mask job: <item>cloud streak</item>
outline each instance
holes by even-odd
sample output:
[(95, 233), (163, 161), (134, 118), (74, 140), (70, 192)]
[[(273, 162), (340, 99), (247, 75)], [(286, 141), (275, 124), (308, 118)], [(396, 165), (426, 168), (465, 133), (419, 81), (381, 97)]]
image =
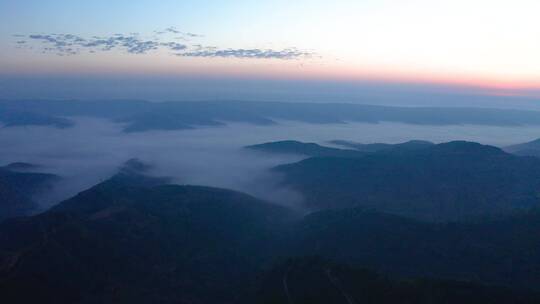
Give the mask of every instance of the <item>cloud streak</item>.
[[(12, 35), (17, 38), (16, 44), (19, 48), (36, 49), (44, 53), (51, 53), (60, 56), (69, 56), (78, 55), (84, 52), (94, 53), (112, 51), (116, 51), (139, 55), (159, 50), (169, 51), (171, 55), (182, 57), (225, 58), (250, 59), (276, 59), (285, 60), (311, 58), (314, 53), (293, 48), (278, 49), (246, 48), (220, 48), (195, 44), (188, 45), (190, 40), (203, 37), (202, 35), (180, 31), (173, 27), (170, 27), (160, 31), (154, 31), (154, 36), (150, 38), (144, 37), (137, 33), (123, 34), (116, 34), (109, 36), (95, 36), (88, 38), (72, 34), (46, 34)], [(180, 39), (184, 41), (180, 43), (175, 41)]]
[[(151, 51), (159, 49), (161, 47), (167, 47), (172, 50), (177, 50), (186, 48), (186, 46), (174, 42), (164, 43), (156, 40), (142, 39), (137, 34), (132, 34), (128, 35), (118, 34), (108, 37), (101, 37), (95, 36), (89, 39), (71, 34), (40, 34), (26, 36), (30, 41), (42, 43), (42, 51), (47, 52), (52, 52), (58, 55), (76, 55), (85, 50), (93, 52), (102, 51), (109, 51), (115, 49), (124, 51), (131, 54), (145, 54)], [(19, 40), (24, 41), (28, 42), (28, 40)]]
[(153, 32), (159, 35), (169, 34), (173, 34), (180, 35), (180, 36), (176, 38), (184, 38), (182, 39), (190, 38), (194, 38), (203, 37), (203, 35), (187, 32), (183, 32), (179, 30), (174, 27), (170, 27), (163, 30)]
[(234, 58), (245, 58), (268, 59), (282, 59), (287, 60), (299, 58), (307, 58), (312, 56), (312, 53), (302, 51), (292, 48), (282, 50), (262, 49), (223, 49), (208, 48), (201, 50), (196, 50), (178, 54), (179, 56), (190, 57), (211, 57)]

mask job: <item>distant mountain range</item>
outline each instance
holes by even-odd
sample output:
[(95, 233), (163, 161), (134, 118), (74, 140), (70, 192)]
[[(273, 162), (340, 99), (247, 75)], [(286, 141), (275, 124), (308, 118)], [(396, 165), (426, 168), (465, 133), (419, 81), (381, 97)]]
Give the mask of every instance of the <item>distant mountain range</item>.
[(226, 101), (176, 102), (151, 102), (132, 100), (89, 101), (27, 100), (0, 100), (0, 122), (6, 126), (45, 125), (62, 128), (70, 127), (74, 123), (68, 118), (78, 116), (104, 118), (125, 124), (124, 132), (139, 132), (151, 130), (178, 130), (195, 128), (199, 126), (220, 126), (228, 122), (240, 122), (264, 125), (275, 124), (277, 120), (287, 120), (320, 124), (329, 123), (362, 122), (368, 123), (391, 122), (426, 125), (450, 125), (463, 124), (504, 126), (527, 125), (540, 125), (540, 112), (532, 111), (474, 108), (396, 107), (338, 103), (301, 103)]
[(284, 154), (289, 154), (302, 155), (312, 157), (323, 157), (327, 156), (342, 157), (358, 157), (364, 155), (364, 153), (360, 153), (356, 150), (346, 149), (341, 149), (322, 146), (315, 143), (306, 143), (290, 140), (285, 141), (271, 142), (268, 143), (253, 145), (245, 147), (245, 148), (256, 151)]
[(533, 141), (521, 144), (514, 145), (507, 147), (503, 148), (507, 151), (514, 154), (524, 156), (533, 156), (540, 157), (540, 139), (538, 139)]
[(13, 106), (2, 104), (0, 104), (0, 123), (6, 127), (27, 126), (49, 126), (59, 128), (66, 128), (71, 127), (75, 124), (71, 120), (57, 116), (43, 113), (33, 110), (27, 110), (19, 109), (19, 106)]
[(349, 141), (339, 140), (330, 141), (331, 144), (345, 147), (347, 149), (324, 146), (314, 143), (308, 143), (292, 140), (279, 141), (247, 146), (244, 148), (251, 150), (270, 153), (287, 154), (302, 155), (312, 157), (343, 157), (345, 158), (365, 156), (371, 153), (377, 152), (382, 153), (393, 153), (410, 152), (426, 148), (434, 145), (433, 143), (426, 141), (414, 140), (402, 143), (396, 144), (377, 143), (371, 144), (363, 144)]
[(342, 140), (334, 140), (329, 143), (336, 145), (341, 146), (363, 152), (370, 152), (393, 151), (409, 151), (416, 150), (432, 146), (434, 143), (428, 141), (418, 140), (413, 140), (402, 143), (396, 144), (378, 143), (366, 144), (358, 143), (350, 141)]

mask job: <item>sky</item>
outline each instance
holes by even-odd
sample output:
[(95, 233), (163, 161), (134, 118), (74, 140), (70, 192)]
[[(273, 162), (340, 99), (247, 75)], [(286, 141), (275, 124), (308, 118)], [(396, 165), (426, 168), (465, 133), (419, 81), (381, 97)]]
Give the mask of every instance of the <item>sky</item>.
[[(212, 93), (219, 98), (225, 90), (243, 91), (243, 80), (259, 80), (258, 87), (270, 82), (273, 91), (281, 83), (289, 84), (311, 83), (312, 87), (361, 84), (361, 89), (371, 84), (387, 84), (394, 88), (406, 86), (427, 91), (447, 91), (504, 96), (540, 97), (540, 2), (535, 0), (440, 0), (355, 0), (240, 1), (104, 0), (85, 1), (67, 0), (0, 0), (0, 98), (23, 97), (91, 97), (89, 92), (101, 90), (103, 97), (132, 97), (142, 93), (137, 89), (141, 82), (148, 88), (147, 92), (168, 90), (172, 93), (159, 98), (190, 97), (209, 98), (200, 94), (217, 81), (221, 89)], [(105, 88), (98, 80), (123, 81), (124, 89)], [(272, 98), (272, 91), (266, 90), (263, 98)], [(192, 85), (199, 94), (187, 94)], [(178, 86), (184, 86), (182, 94), (176, 92)], [(237, 79), (233, 86), (226, 80)], [(72, 91), (64, 91), (68, 83)]]

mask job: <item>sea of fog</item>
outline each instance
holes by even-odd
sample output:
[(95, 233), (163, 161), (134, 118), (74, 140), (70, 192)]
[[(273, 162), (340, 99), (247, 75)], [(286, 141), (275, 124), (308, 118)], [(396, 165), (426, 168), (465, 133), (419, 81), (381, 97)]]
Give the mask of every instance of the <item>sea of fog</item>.
[(526, 142), (540, 137), (540, 126), (503, 127), (468, 125), (438, 126), (413, 125), (394, 123), (367, 124), (363, 123), (329, 124), (313, 124), (282, 121), (272, 126), (231, 123), (224, 127), (206, 127), (190, 130), (168, 131), (153, 131), (138, 133), (123, 133), (121, 125), (105, 120), (84, 118), (75, 118), (76, 124), (73, 128), (61, 129), (46, 127), (20, 127), (0, 128), (0, 165), (16, 162), (27, 162), (41, 165), (41, 171), (58, 174), (63, 178), (51, 193), (39, 198), (44, 208), (48, 207), (112, 176), (123, 162), (134, 157), (153, 165), (152, 175), (171, 177), (175, 183), (213, 186), (239, 190), (276, 203), (301, 206), (301, 196), (290, 189), (280, 186), (280, 177), (268, 169), (277, 165), (298, 161), (302, 156), (270, 155), (242, 149), (243, 146), (272, 141), (291, 139), (324, 144), (329, 140), (341, 139), (367, 143), (381, 142), (388, 143), (397, 143), (415, 139), (432, 141), (437, 143), (455, 140), (465, 140), (500, 146)]

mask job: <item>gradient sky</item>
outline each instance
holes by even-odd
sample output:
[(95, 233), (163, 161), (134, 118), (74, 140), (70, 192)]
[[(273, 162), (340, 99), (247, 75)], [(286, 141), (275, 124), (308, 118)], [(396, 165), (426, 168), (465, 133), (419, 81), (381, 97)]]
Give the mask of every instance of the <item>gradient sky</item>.
[[(220, 77), (308, 80), (342, 82), (364, 81), (445, 85), (478, 88), (484, 92), (540, 96), (540, 1), (536, 0), (402, 0), (326, 1), (318, 0), (230, 1), (114, 0), (77, 1), (73, 0), (0, 0), (0, 75), (5, 79), (21, 77), (198, 77), (202, 79)], [(41, 40), (28, 38), (32, 35), (70, 34), (87, 39), (134, 33), (143, 41), (159, 39), (159, 43), (174, 42), (187, 46), (183, 52), (192, 54), (196, 51), (228, 51), (236, 56), (223, 57), (216, 53), (211, 56), (178, 56), (170, 48), (162, 47), (136, 55), (120, 47), (107, 51), (85, 49), (73, 55), (59, 56), (57, 51), (43, 51), (49, 46)], [(243, 49), (275, 52), (265, 58), (261, 54), (245, 58), (238, 51)], [(155, 34), (171, 27), (183, 33), (181, 37), (173, 33)], [(292, 51), (296, 53), (288, 57), (282, 54)]]

